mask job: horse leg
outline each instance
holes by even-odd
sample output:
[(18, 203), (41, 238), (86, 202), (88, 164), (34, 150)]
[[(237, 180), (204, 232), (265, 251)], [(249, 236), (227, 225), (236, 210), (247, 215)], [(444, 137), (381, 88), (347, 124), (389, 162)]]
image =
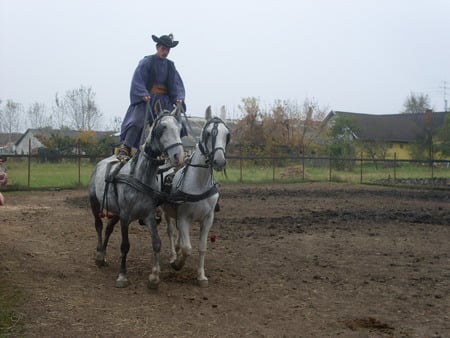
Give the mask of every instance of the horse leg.
[(161, 240), (158, 231), (157, 227), (158, 223), (154, 216), (154, 213), (150, 213), (150, 215), (146, 219), (146, 224), (148, 225), (148, 229), (151, 235), (152, 240), (153, 256), (153, 264), (152, 271), (148, 279), (148, 289), (157, 289), (159, 285), (160, 280), (159, 276), (160, 272), (160, 262)]
[(105, 264), (105, 254), (102, 249), (102, 237), (103, 223), (101, 219), (98, 215), (94, 215), (95, 219), (95, 226), (97, 234), (97, 242), (96, 255), (95, 262), (98, 267), (106, 265)]
[(205, 258), (207, 250), (207, 245), (208, 235), (213, 223), (214, 216), (214, 212), (211, 212), (201, 223), (200, 231), (199, 252), (199, 257), (197, 271), (197, 279), (199, 287), (208, 287), (208, 280), (205, 274), (204, 265)]
[(121, 288), (123, 288), (129, 285), (129, 282), (126, 275), (126, 258), (129, 251), (130, 246), (128, 234), (129, 222), (122, 219), (121, 220), (121, 232), (122, 236), (121, 251), (121, 261), (120, 272), (118, 277), (116, 281), (116, 287)]
[(169, 252), (170, 254), (169, 259), (169, 263), (172, 264), (176, 259), (177, 255), (176, 246), (175, 242), (177, 241), (176, 236), (176, 229), (172, 220), (167, 214), (165, 214), (165, 218), (167, 225), (167, 232), (169, 240)]
[[(103, 266), (107, 265), (106, 258), (106, 252), (109, 239), (113, 231), (116, 224), (119, 220), (119, 216), (115, 215), (108, 221), (105, 231), (105, 237), (103, 243), (100, 242), (97, 248), (97, 252), (96, 261), (97, 266)], [(100, 250), (99, 248), (100, 245)]]
[(100, 216), (101, 206), (95, 195), (95, 192), (90, 192), (89, 198), (92, 212), (95, 220), (95, 227), (97, 234), (97, 239), (96, 256), (95, 261), (96, 265), (100, 267), (105, 265), (105, 253), (102, 249), (103, 245), (102, 242), (103, 242), (102, 238), (103, 224), (102, 220)]
[(190, 226), (189, 222), (184, 219), (177, 219), (177, 225), (179, 233), (179, 240), (178, 238), (180, 250), (177, 254), (177, 259), (171, 263), (172, 268), (177, 271), (181, 270), (185, 264), (186, 260), (192, 253), (192, 248), (189, 234)]

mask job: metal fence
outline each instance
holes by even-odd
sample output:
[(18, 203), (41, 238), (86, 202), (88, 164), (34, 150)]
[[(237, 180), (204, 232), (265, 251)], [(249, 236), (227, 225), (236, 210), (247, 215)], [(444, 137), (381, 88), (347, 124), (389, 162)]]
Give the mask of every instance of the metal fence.
[[(363, 184), (404, 184), (433, 186), (447, 189), (450, 188), (450, 161), (438, 160), (429, 161), (404, 159), (382, 160), (375, 160), (363, 157), (355, 158), (337, 158), (322, 156), (310, 157), (266, 156), (228, 156), (226, 174), (216, 173), (215, 177), (221, 184), (248, 183), (286, 183), (317, 182), (321, 181)], [(8, 186), (0, 186), (0, 190), (25, 190), (49, 188), (57, 189), (63, 188), (86, 187), (96, 162), (106, 156), (95, 157), (82, 155), (59, 156), (55, 158), (43, 158), (37, 155), (8, 155), (5, 163), (8, 175)]]

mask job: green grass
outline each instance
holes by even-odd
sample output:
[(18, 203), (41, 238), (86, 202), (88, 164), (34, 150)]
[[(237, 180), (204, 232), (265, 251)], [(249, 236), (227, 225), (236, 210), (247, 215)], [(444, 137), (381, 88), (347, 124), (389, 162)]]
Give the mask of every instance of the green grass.
[(81, 186), (87, 186), (91, 174), (95, 165), (85, 160), (81, 161), (81, 165), (78, 167), (78, 161), (74, 160), (67, 160), (60, 163), (40, 163), (36, 161), (31, 161), (30, 168), (28, 172), (28, 161), (9, 161), (7, 162), (8, 172), (8, 186), (12, 188), (23, 189), (28, 187), (28, 183), (30, 188), (46, 188), (50, 187), (55, 188), (73, 188)]
[(24, 302), (24, 296), (22, 292), (18, 289), (14, 287), (6, 285), (2, 282), (0, 285), (0, 337), (10, 337), (19, 336), (23, 329), (23, 323), (24, 317), (21, 311), (22, 306)]
[[(356, 163), (353, 170), (330, 170), (326, 162), (322, 167), (305, 164), (305, 173), (302, 172), (302, 162), (287, 161), (273, 168), (270, 163), (263, 165), (255, 165), (245, 160), (241, 171), (239, 160), (230, 160), (227, 165), (226, 176), (220, 172), (215, 174), (216, 180), (223, 184), (256, 183), (292, 183), (330, 181), (330, 174), (332, 182), (361, 183), (361, 170), (360, 163)], [(30, 182), (28, 187), (28, 163), (25, 159), (19, 160), (12, 159), (7, 162), (9, 178), (8, 186), (9, 190), (53, 188), (74, 188), (87, 186), (95, 164), (83, 159), (79, 168), (77, 160), (65, 160), (60, 163), (40, 163), (32, 160), (30, 167)], [(390, 178), (431, 178), (431, 168), (414, 163), (402, 162), (398, 168), (384, 168), (380, 163), (377, 168), (373, 163), (365, 162), (362, 169), (362, 183), (371, 183)], [(442, 167), (434, 169), (433, 176), (438, 177), (450, 178), (450, 168)]]
[[(227, 167), (227, 178), (220, 174), (216, 174), (217, 180), (222, 183), (240, 183), (242, 178), (242, 182), (249, 183), (266, 183), (270, 182), (285, 183), (315, 182), (322, 181), (330, 181), (330, 176), (332, 182), (361, 183), (361, 168), (359, 164), (354, 167), (353, 170), (338, 170), (332, 169), (331, 174), (328, 166), (322, 167), (305, 166), (304, 174), (302, 171), (303, 167), (298, 163), (282, 167), (276, 167), (275, 170), (269, 166), (253, 166), (243, 167), (242, 174), (238, 163), (229, 163)], [(392, 178), (432, 178), (432, 173), (430, 167), (418, 165), (414, 163), (402, 163), (398, 168), (383, 168), (381, 164), (376, 167), (371, 163), (364, 163), (362, 170), (362, 183), (373, 183), (385, 179)], [(450, 178), (450, 169), (441, 167), (433, 169), (433, 177), (439, 177)]]

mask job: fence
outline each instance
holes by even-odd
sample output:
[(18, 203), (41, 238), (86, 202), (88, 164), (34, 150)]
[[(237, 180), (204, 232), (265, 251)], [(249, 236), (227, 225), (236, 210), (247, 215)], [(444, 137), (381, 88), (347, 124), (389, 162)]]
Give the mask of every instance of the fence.
[[(216, 173), (215, 177), (221, 184), (258, 183), (292, 183), (325, 181), (334, 182), (384, 184), (411, 184), (432, 185), (438, 187), (450, 188), (450, 166), (449, 161), (437, 160), (429, 161), (396, 159), (390, 160), (375, 160), (361, 157), (355, 158), (310, 157), (265, 156), (228, 156), (226, 175)], [(94, 158), (86, 155), (79, 155), (61, 156), (53, 159), (43, 158), (36, 155), (8, 155), (6, 163), (9, 181), (7, 186), (0, 187), (1, 190), (27, 190), (47, 188), (70, 188), (87, 186), (95, 164), (102, 156)]]

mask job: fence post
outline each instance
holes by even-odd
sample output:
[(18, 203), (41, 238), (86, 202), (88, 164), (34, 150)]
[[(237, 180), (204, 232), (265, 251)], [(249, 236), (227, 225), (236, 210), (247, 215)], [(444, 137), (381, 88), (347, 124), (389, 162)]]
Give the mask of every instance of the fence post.
[(77, 148), (78, 164), (78, 186), (81, 186), (81, 163), (80, 148), (80, 144), (81, 143), (77, 142)]
[(243, 167), (242, 150), (242, 145), (241, 143), (239, 149), (240, 155), (240, 183), (244, 182), (243, 181), (243, 171), (242, 173), (243, 168), (241, 167)]
[(304, 145), (302, 145), (302, 181), (306, 180), (305, 179), (305, 158)]
[(364, 183), (363, 182), (363, 152), (361, 152), (360, 157), (360, 184)]
[(396, 151), (394, 154), (394, 185), (396, 182), (396, 172), (397, 162)]
[(275, 158), (274, 151), (272, 151), (272, 181), (274, 184), (275, 180)]
[(433, 156), (434, 158), (433, 153), (433, 144), (431, 144), (430, 147), (430, 152), (431, 168), (431, 178), (433, 181), (434, 177), (434, 167)]
[(28, 180), (27, 184), (28, 186), (28, 190), (30, 190), (31, 171), (31, 139), (29, 139), (28, 150)]
[(329, 180), (331, 183), (332, 179), (332, 158), (330, 153), (329, 158)]

